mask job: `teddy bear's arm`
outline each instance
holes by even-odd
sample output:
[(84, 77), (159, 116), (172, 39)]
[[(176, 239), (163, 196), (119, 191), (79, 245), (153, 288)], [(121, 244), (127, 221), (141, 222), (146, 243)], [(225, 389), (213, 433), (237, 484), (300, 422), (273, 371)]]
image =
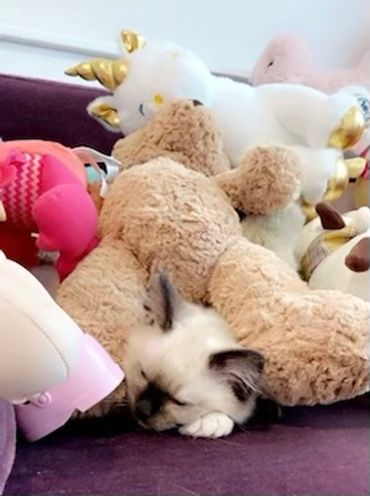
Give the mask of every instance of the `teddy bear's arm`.
[(296, 154), (282, 147), (255, 147), (246, 154), (239, 168), (227, 172), (214, 177), (217, 183), (229, 197), (234, 208), (240, 210), (245, 214), (270, 215), (286, 206), (298, 197), (300, 190), (300, 182), (302, 175), (301, 164)]

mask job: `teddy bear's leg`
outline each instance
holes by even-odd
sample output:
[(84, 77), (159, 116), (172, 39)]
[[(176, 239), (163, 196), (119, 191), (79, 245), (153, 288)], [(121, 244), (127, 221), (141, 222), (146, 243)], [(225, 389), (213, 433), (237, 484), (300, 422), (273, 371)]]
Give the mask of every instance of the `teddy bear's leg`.
[[(147, 280), (149, 276), (131, 252), (122, 242), (105, 238), (79, 265), (77, 270), (72, 273), (61, 285), (57, 294), (57, 302), (77, 323), (84, 331), (90, 334), (100, 342), (116, 362), (124, 369), (124, 357), (127, 333), (145, 318), (145, 312), (143, 305), (146, 296), (145, 289)], [(100, 416), (112, 409), (126, 403), (125, 394), (125, 387), (124, 383), (102, 403), (88, 412), (88, 415)]]
[(266, 361), (263, 378), (265, 394), (284, 405), (328, 403), (348, 399), (369, 391), (369, 330), (370, 306), (364, 301), (339, 291), (310, 290), (297, 274), (271, 252), (244, 239), (234, 242), (220, 257), (212, 276), (209, 289), (210, 301), (232, 327), (240, 343), (261, 353)]
[(314, 148), (324, 148), (330, 146), (341, 149), (346, 149), (355, 145), (361, 138), (366, 126), (365, 118), (360, 101), (353, 95), (343, 92), (327, 95), (315, 89), (298, 85), (267, 85), (259, 89), (266, 98), (269, 105), (277, 118), (294, 136), (298, 136), (303, 143)]
[(92, 199), (80, 184), (60, 184), (48, 190), (37, 199), (33, 211), (33, 216), (38, 227), (37, 245), (40, 250), (52, 252), (60, 252), (60, 263), (73, 266), (73, 261), (76, 260), (92, 246), (93, 248), (97, 229), (98, 219), (97, 210)]

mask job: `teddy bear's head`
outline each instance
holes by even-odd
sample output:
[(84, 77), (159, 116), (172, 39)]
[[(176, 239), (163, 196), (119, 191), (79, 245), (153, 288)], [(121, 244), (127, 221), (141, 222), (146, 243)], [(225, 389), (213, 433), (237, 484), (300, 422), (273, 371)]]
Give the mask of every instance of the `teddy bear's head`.
[(172, 103), (166, 104), (162, 108), (145, 127), (117, 141), (112, 152), (115, 159), (119, 161), (124, 169), (140, 164), (161, 156), (166, 156), (182, 164), (186, 167), (210, 176), (226, 171), (230, 169), (229, 161), (223, 150), (222, 138), (211, 112), (197, 100), (179, 100)]

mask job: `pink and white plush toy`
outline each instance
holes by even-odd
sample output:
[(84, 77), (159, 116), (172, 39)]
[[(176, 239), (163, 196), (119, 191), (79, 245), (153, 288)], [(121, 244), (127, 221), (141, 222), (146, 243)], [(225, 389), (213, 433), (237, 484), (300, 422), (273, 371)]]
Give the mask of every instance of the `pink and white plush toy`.
[(37, 264), (37, 251), (58, 252), (57, 267), (61, 279), (65, 278), (82, 258), (98, 244), (96, 235), (98, 219), (97, 209), (87, 190), (88, 178), (84, 160), (96, 162), (93, 156), (95, 151), (88, 148), (71, 149), (58, 143), (39, 140), (21, 140), (0, 143), (0, 249), (4, 251), (8, 257), (27, 267), (31, 267)]
[(303, 84), (320, 90), (326, 93), (333, 93), (343, 87), (354, 84), (370, 86), (370, 50), (366, 52), (355, 68), (330, 71), (320, 69), (316, 64), (312, 49), (306, 40), (298, 36), (286, 34), (273, 38), (268, 44), (257, 61), (251, 72), (250, 77), (251, 83), (255, 86), (272, 83), (290, 83)]
[(45, 436), (65, 424), (76, 410), (85, 411), (98, 403), (107, 396), (122, 382), (124, 375), (119, 367), (96, 340), (84, 333), (56, 303), (33, 275), (21, 266), (5, 257), (4, 253), (0, 251), (0, 397), (17, 405), (16, 409), (18, 424), (27, 439), (33, 441)]

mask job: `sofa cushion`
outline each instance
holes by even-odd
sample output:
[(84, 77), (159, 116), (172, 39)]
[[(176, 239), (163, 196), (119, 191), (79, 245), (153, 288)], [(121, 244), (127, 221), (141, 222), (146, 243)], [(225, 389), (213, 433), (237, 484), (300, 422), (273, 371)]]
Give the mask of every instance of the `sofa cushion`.
[(82, 145), (90, 146), (104, 153), (110, 153), (114, 143), (120, 136), (105, 129), (87, 114), (86, 109), (88, 103), (98, 96), (105, 95), (104, 91), (91, 87), (72, 84), (6, 75), (0, 75), (0, 93), (1, 97), (0, 114), (0, 137), (4, 140), (37, 138), (59, 142), (70, 147)]

